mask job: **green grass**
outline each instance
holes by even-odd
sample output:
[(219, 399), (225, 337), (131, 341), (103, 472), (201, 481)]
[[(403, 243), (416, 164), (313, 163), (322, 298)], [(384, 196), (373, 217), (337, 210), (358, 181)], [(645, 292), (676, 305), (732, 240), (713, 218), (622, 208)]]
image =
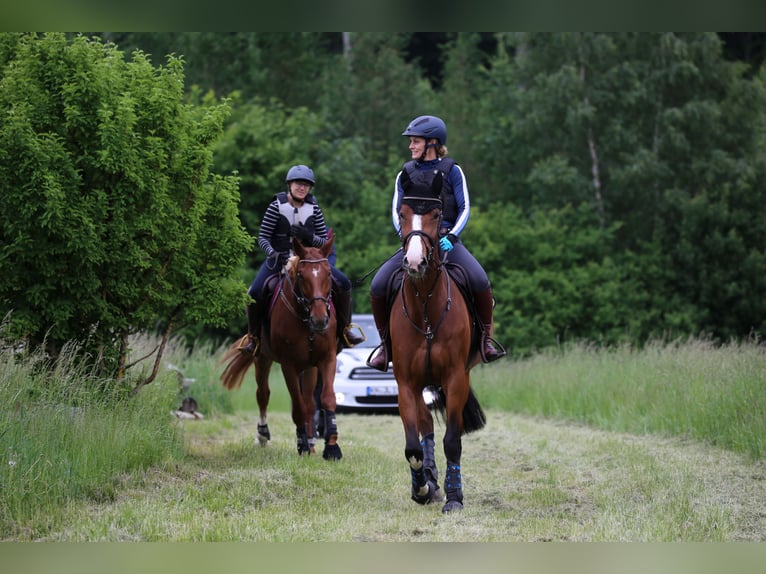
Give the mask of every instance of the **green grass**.
[(176, 390), (167, 380), (146, 387), (134, 398), (130, 397), (131, 381), (119, 383), (94, 377), (83, 364), (77, 362), (75, 349), (69, 347), (54, 363), (37, 353), (23, 357), (9, 349), (0, 351), (0, 486), (0, 536), (15, 531), (18, 526), (42, 533), (59, 518), (62, 507), (71, 499), (110, 501), (116, 496), (116, 480), (123, 473), (149, 468), (170, 458), (183, 457), (182, 435), (167, 419), (177, 400)]
[[(763, 524), (763, 467), (766, 435), (765, 352), (756, 341), (717, 347), (705, 341), (692, 340), (680, 343), (657, 343), (640, 350), (628, 347), (605, 349), (582, 346), (547, 351), (524, 361), (503, 361), (474, 368), (472, 381), (490, 420), (487, 428), (463, 439), (466, 509), (459, 517), (443, 517), (437, 507), (419, 507), (409, 500), (409, 476), (404, 459), (401, 423), (396, 416), (340, 415), (339, 427), (344, 459), (337, 464), (296, 455), (288, 395), (277, 365), (272, 373), (270, 419), (273, 441), (265, 450), (255, 445), (256, 408), (254, 376), (250, 372), (242, 388), (231, 393), (219, 385), (223, 350), (203, 344), (189, 351), (172, 341), (165, 358), (195, 379), (189, 390), (206, 419), (180, 422), (169, 414), (180, 402), (176, 374), (166, 369), (132, 398), (128, 389), (152, 368), (144, 364), (124, 383), (100, 380), (66, 353), (53, 365), (40, 355), (19, 356), (8, 349), (0, 351), (0, 538), (5, 540), (276, 541), (395, 541), (618, 540), (685, 541), (766, 540)], [(142, 356), (157, 343), (150, 337), (134, 340), (134, 356)]]
[(599, 428), (638, 434), (651, 433), (659, 435), (687, 437), (743, 453), (755, 460), (766, 457), (766, 347), (756, 342), (734, 343), (716, 347), (708, 341), (694, 339), (684, 342), (651, 344), (640, 350), (627, 346), (603, 349), (581, 345), (561, 350), (550, 350), (523, 361), (479, 367), (472, 372), (476, 390), (484, 403), (503, 410), (584, 423)]

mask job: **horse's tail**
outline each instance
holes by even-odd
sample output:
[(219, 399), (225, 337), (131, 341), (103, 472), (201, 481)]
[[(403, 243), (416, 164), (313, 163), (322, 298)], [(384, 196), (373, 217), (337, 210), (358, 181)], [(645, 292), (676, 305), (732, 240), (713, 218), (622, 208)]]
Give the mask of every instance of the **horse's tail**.
[[(486, 416), (473, 390), (469, 386), (469, 394), (463, 410), (463, 430), (462, 434), (468, 434), (484, 428), (486, 421)], [(441, 386), (436, 391), (436, 396), (431, 405), (432, 410), (435, 410), (442, 420), (446, 420), (446, 398)]]
[(227, 363), (225, 368), (220, 378), (222, 385), (229, 390), (233, 390), (240, 387), (244, 379), (245, 374), (253, 363), (253, 357), (242, 353), (240, 350), (240, 340), (236, 340), (226, 351), (221, 361)]
[(469, 388), (469, 395), (463, 410), (463, 417), (464, 435), (484, 428), (486, 421), (485, 414), (476, 396), (471, 388)]

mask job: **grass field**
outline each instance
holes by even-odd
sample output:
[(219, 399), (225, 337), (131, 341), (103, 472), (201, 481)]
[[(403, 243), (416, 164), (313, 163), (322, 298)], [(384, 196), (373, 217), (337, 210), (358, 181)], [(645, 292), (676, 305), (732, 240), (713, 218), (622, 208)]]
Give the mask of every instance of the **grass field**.
[[(287, 395), (280, 377), (274, 376), (270, 422), (273, 440), (265, 449), (254, 444), (256, 418), (252, 377), (239, 391), (227, 392), (217, 385), (219, 352), (203, 347), (188, 353), (174, 348), (167, 358), (196, 380), (191, 387), (205, 420), (177, 420), (169, 415), (179, 397), (171, 371), (130, 400), (108, 391), (73, 364), (58, 366), (54, 380), (30, 360), (20, 363), (7, 354), (2, 357), (0, 426), (2, 455), (0, 507), (3, 541), (136, 541), (401, 542), (648, 541), (699, 542), (766, 541), (766, 467), (764, 463), (764, 349), (756, 344), (715, 347), (701, 340), (636, 349), (600, 350), (584, 347), (553, 351), (522, 362), (502, 362), (474, 368), (474, 387), (488, 415), (487, 428), (463, 438), (464, 511), (444, 516), (437, 505), (421, 507), (409, 500), (409, 473), (403, 454), (403, 434), (398, 416), (342, 414), (338, 419), (343, 460), (331, 464), (317, 457), (297, 457)], [(437, 462), (443, 475), (444, 461), (439, 445), (443, 426), (437, 423)]]

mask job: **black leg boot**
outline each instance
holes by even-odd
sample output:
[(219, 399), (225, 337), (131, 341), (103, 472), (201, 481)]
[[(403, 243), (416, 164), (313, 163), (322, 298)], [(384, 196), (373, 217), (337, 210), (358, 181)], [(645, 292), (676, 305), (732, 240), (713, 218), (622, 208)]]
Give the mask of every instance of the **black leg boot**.
[[(496, 360), (506, 355), (506, 350), (492, 338), (492, 321), (494, 302), (491, 288), (474, 294), (481, 323), (482, 334), (480, 346), (480, 350), (483, 362), (488, 363)], [(501, 348), (499, 350), (494, 346), (496, 345)]]
[(239, 349), (242, 353), (253, 357), (257, 355), (259, 349), (260, 343), (259, 337), (260, 331), (263, 304), (258, 300), (254, 300), (253, 303), (248, 304), (246, 308), (247, 321), (248, 325), (248, 331), (247, 342)]
[(344, 347), (350, 348), (363, 342), (367, 339), (353, 331), (354, 326), (351, 322), (351, 291), (342, 291), (333, 288), (336, 313), (337, 328), (337, 332), (340, 343), (338, 351)]
[(371, 295), (370, 299), (373, 315), (378, 332), (380, 336), (381, 344), (373, 350), (367, 361), (367, 365), (382, 372), (387, 372), (388, 368), (388, 357), (386, 339), (387, 339), (388, 323), (389, 317), (386, 298)]

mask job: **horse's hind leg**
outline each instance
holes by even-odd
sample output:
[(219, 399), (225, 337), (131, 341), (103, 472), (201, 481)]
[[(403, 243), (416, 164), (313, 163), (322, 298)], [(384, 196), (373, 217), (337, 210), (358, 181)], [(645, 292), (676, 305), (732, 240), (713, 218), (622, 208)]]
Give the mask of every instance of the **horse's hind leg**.
[(261, 447), (265, 447), (270, 439), (270, 433), (267, 420), (267, 412), (270, 396), (269, 377), (272, 361), (261, 354), (255, 359), (255, 375), (257, 384), (256, 397), (259, 408), (259, 419), (256, 438)]

